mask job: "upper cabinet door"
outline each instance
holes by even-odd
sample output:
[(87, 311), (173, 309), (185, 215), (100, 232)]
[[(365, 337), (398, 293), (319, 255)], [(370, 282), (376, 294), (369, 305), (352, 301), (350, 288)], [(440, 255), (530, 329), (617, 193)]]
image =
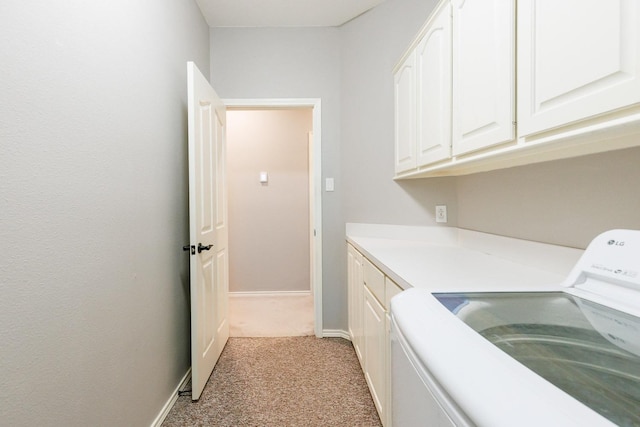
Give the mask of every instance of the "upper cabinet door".
[(640, 8), (638, 0), (567, 0), (559, 1), (537, 0), (519, 0), (518, 5), (518, 135), (525, 136), (547, 130), (631, 105), (640, 102)]
[(415, 51), (411, 53), (400, 66), (394, 75), (394, 84), (395, 98), (394, 102), (395, 120), (395, 172), (398, 173), (412, 169), (416, 167), (416, 123), (415, 119), (416, 109), (415, 60)]
[(451, 142), (451, 12), (450, 5), (445, 2), (434, 14), (427, 24), (424, 36), (416, 49), (417, 119), (417, 162), (419, 166), (450, 158)]
[(515, 140), (515, 11), (514, 0), (453, 0), (453, 156), (458, 155)]

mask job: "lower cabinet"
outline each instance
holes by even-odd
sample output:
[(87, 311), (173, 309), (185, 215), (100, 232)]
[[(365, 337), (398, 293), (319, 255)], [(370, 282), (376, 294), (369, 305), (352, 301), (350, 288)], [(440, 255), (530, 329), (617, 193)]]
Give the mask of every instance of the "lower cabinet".
[(365, 348), (364, 373), (381, 420), (386, 420), (386, 409), (387, 404), (386, 393), (386, 371), (385, 328), (386, 316), (385, 309), (365, 285), (364, 292), (364, 309), (363, 313), (364, 323)]
[(364, 296), (363, 281), (363, 256), (352, 246), (348, 244), (348, 314), (349, 332), (356, 354), (362, 365), (363, 361), (363, 349), (364, 345), (363, 318), (362, 313), (364, 304), (363, 301)]
[(400, 287), (387, 277), (357, 250), (349, 243), (347, 249), (348, 263), (348, 310), (349, 332), (354, 348), (358, 357), (374, 402), (382, 423), (386, 427), (391, 426), (391, 373), (390, 358), (391, 350), (389, 332), (390, 327), (389, 304), (391, 298), (402, 291)]
[(392, 425), (392, 383), (391, 377), (392, 373), (391, 360), (391, 327), (390, 306), (390, 302), (393, 297), (403, 291), (398, 285), (389, 278), (385, 276), (385, 302), (384, 306), (386, 307), (385, 320), (385, 376), (386, 398), (386, 421), (385, 426), (388, 427)]

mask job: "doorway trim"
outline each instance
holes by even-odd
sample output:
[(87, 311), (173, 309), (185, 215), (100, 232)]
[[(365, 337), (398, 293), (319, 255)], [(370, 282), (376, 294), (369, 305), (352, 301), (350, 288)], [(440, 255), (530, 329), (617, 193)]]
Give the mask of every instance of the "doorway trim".
[(264, 109), (275, 108), (312, 108), (312, 122), (313, 144), (312, 163), (310, 167), (309, 178), (312, 183), (309, 187), (314, 189), (309, 195), (310, 201), (310, 232), (313, 237), (310, 247), (312, 256), (311, 269), (311, 285), (314, 301), (314, 328), (315, 336), (319, 338), (323, 337), (322, 294), (322, 173), (321, 114), (321, 98), (270, 98), (266, 99), (223, 99), (225, 106), (232, 108)]

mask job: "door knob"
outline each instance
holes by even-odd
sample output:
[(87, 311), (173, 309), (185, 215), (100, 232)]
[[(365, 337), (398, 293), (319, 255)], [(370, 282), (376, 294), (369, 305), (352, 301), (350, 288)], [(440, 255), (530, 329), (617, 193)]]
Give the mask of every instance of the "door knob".
[(204, 246), (200, 243), (198, 243), (198, 245), (197, 249), (198, 253), (202, 253), (201, 252), (206, 250), (210, 250), (213, 246), (212, 244), (205, 246)]
[(183, 251), (190, 251), (191, 255), (195, 254), (195, 251), (196, 249), (194, 245), (186, 245), (182, 247)]

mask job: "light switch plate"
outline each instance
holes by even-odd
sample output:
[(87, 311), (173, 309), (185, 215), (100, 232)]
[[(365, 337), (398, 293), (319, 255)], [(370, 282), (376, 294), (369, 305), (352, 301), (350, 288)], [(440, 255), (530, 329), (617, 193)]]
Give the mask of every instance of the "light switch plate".
[(334, 179), (332, 178), (326, 178), (326, 183), (325, 188), (327, 192), (331, 192), (334, 191)]

